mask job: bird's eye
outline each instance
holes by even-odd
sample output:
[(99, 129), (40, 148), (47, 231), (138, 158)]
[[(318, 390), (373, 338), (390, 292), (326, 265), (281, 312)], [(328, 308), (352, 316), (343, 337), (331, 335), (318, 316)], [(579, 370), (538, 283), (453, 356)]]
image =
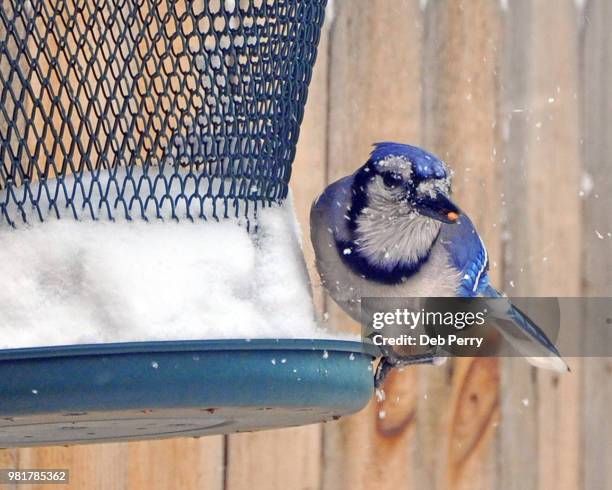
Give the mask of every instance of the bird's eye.
[(383, 181), (386, 187), (392, 188), (397, 186), (401, 184), (402, 180), (402, 178), (400, 174), (394, 173), (388, 172), (390, 173), (385, 173), (383, 176)]

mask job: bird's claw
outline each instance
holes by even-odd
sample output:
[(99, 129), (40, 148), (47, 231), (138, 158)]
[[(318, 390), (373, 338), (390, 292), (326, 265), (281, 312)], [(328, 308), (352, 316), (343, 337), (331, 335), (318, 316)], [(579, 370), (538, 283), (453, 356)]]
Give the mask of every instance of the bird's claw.
[(433, 353), (427, 353), (429, 354), (424, 354), (412, 356), (400, 359), (391, 357), (382, 357), (377, 366), (374, 378), (375, 388), (381, 388), (387, 376), (391, 371), (392, 369), (404, 367), (409, 365), (424, 364), (430, 364), (439, 365), (443, 363), (446, 358), (437, 356)]

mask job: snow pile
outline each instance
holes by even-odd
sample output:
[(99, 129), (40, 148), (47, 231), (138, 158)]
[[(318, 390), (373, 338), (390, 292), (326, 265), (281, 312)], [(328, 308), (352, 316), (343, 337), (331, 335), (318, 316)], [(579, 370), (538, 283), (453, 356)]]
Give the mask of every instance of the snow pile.
[(316, 323), (295, 218), (291, 206), (260, 209), (258, 233), (254, 234), (230, 221), (133, 222), (75, 221), (71, 219), (51, 220), (17, 229), (0, 228), (0, 348), (88, 343), (178, 339), (265, 338), (330, 338), (330, 334)]

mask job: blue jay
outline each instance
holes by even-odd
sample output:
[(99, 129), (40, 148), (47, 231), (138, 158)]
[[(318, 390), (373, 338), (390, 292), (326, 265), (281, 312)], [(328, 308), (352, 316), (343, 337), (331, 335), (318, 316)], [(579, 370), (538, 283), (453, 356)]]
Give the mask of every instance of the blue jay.
[[(355, 320), (361, 321), (361, 297), (482, 297), (501, 298), (501, 294), (489, 284), (487, 250), (471, 221), (449, 198), (451, 188), (450, 173), (445, 163), (432, 154), (417, 147), (396, 143), (376, 143), (367, 162), (354, 173), (331, 184), (314, 203), (311, 210), (311, 237), (316, 257), (316, 263), (323, 285), (337, 304)], [(508, 301), (504, 301), (503, 311), (496, 312), (508, 320), (500, 330), (503, 337), (535, 366), (564, 371), (568, 369), (554, 345), (539, 327)], [(381, 383), (388, 371), (399, 363), (397, 359), (383, 358), (377, 371), (377, 384)], [(402, 364), (436, 362), (434, 355), (418, 355)]]

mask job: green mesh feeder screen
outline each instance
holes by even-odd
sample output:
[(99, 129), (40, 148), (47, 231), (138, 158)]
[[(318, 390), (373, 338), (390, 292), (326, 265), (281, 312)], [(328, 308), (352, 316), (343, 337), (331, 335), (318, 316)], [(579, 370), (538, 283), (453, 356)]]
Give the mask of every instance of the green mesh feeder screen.
[(258, 207), (285, 198), (324, 13), (325, 0), (217, 0), (175, 1), (169, 0), (85, 1), (81, 0), (21, 1), (3, 1), (0, 8), (0, 212), (2, 221), (11, 225), (68, 214), (78, 218), (178, 218), (201, 219), (252, 215)]
[[(139, 222), (138, 226), (169, 226), (176, 221), (218, 227), (229, 218), (257, 233), (262, 209), (284, 202), (325, 10), (325, 0), (11, 0), (0, 2), (0, 240), (21, 232), (26, 241), (36, 233), (52, 236), (53, 222), (87, 226), (103, 223), (116, 229), (119, 221)], [(335, 340), (246, 339), (154, 341), (0, 349), (0, 446), (30, 446), (222, 433), (311, 423), (354, 412), (368, 402), (372, 389), (371, 353), (360, 343)], [(4, 291), (11, 290), (11, 279), (3, 278)], [(175, 291), (186, 285), (172, 284)]]

